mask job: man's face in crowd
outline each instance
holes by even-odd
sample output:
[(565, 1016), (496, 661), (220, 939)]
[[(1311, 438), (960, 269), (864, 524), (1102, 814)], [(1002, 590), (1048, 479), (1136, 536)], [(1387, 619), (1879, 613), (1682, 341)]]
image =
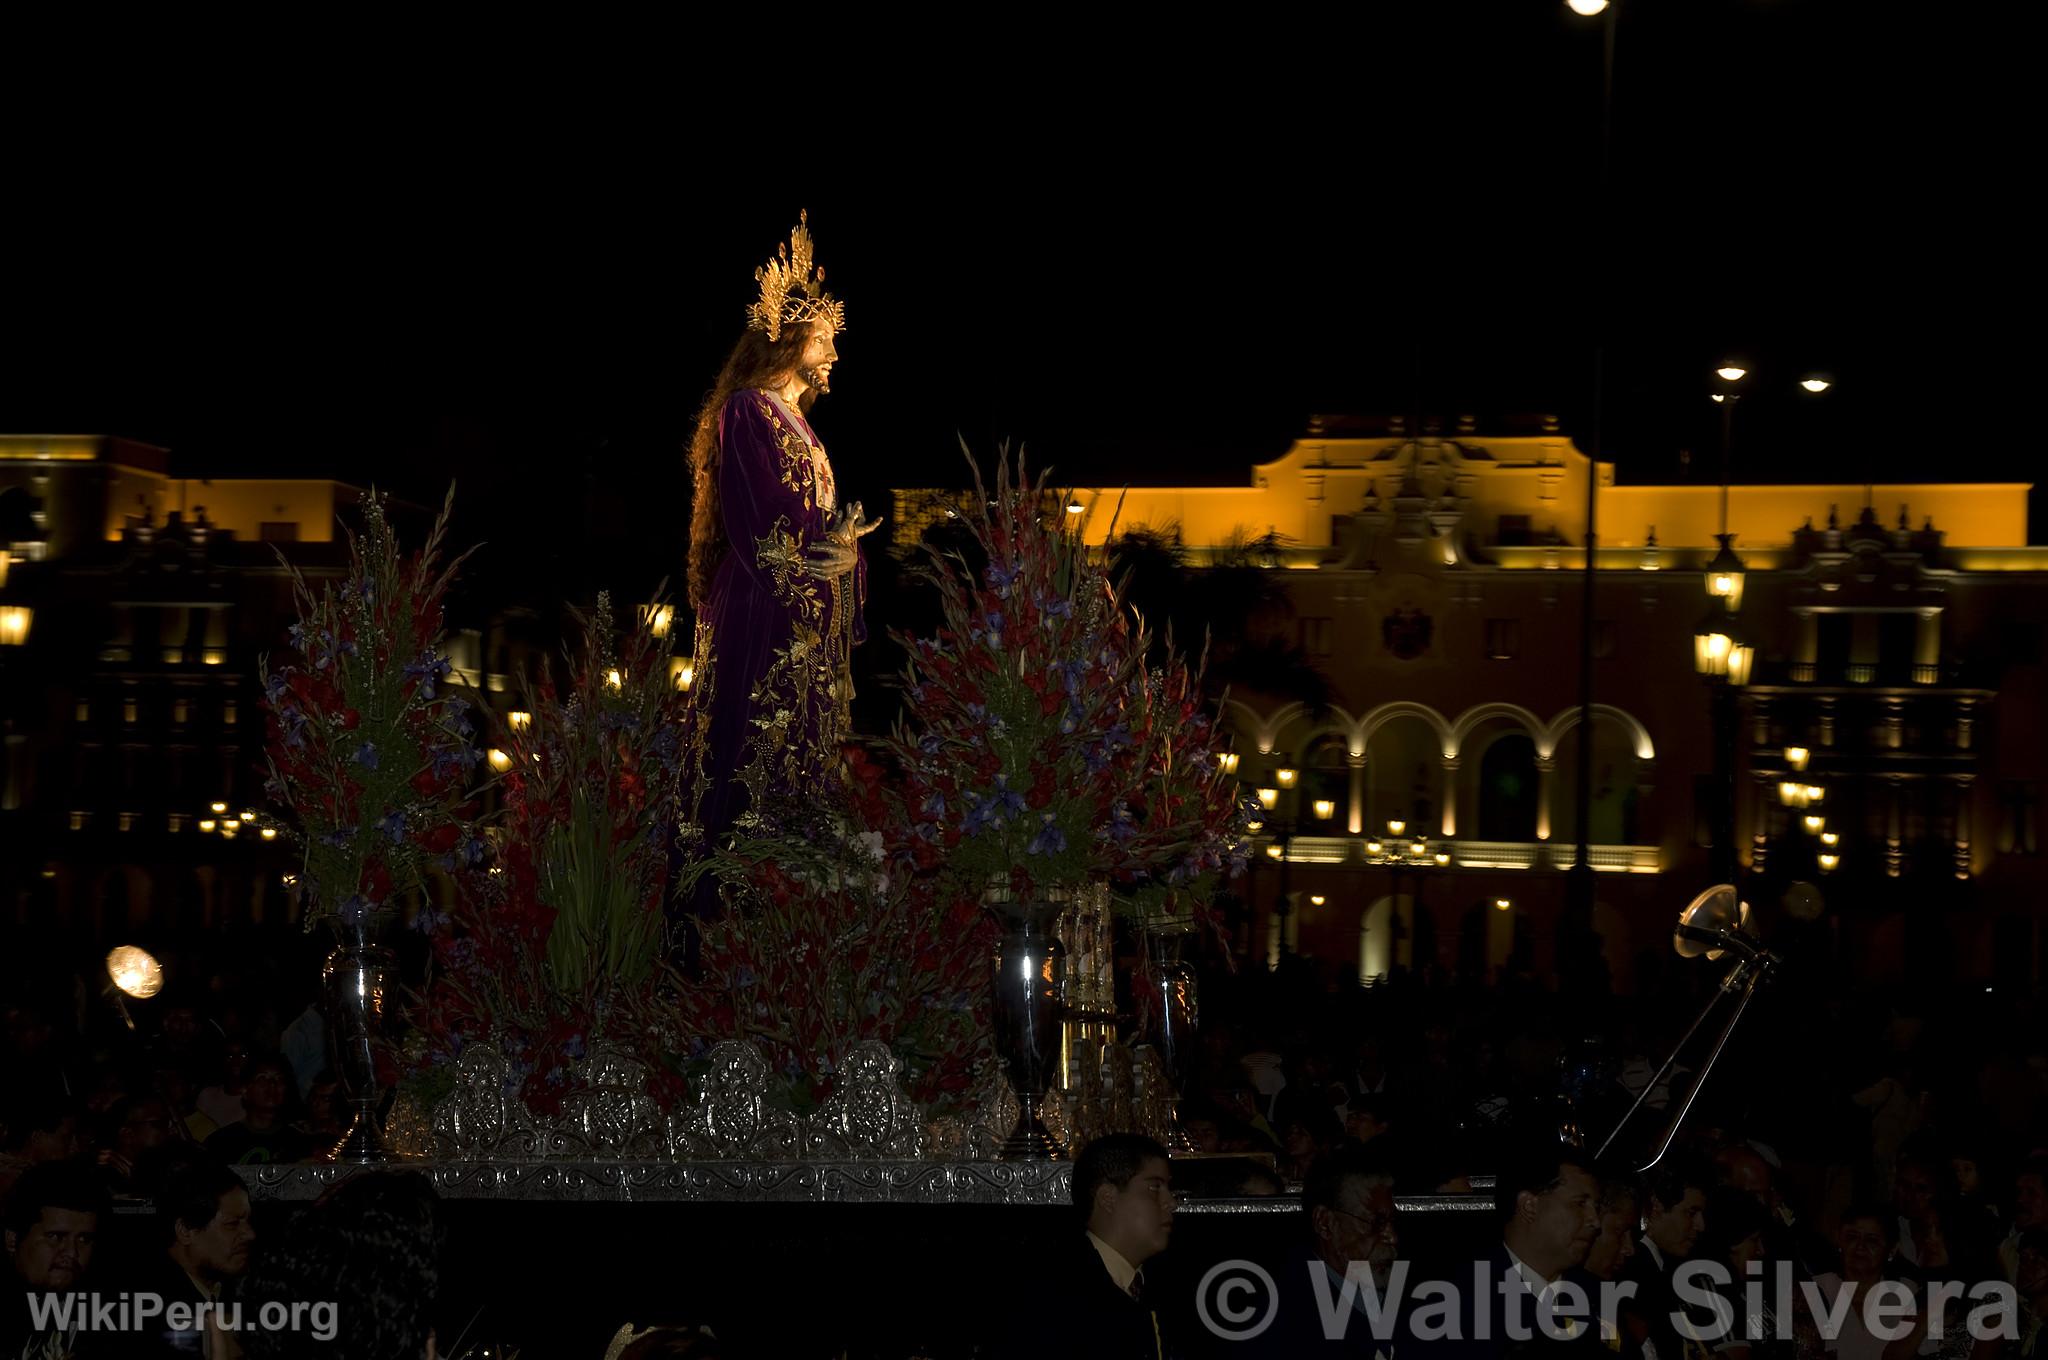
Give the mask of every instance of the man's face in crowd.
[(1626, 1196), (1600, 1214), (1598, 1231), (1586, 1257), (1585, 1269), (1598, 1280), (1614, 1280), (1635, 1252), (1638, 1227), (1638, 1215), (1634, 1199)]
[(245, 1190), (238, 1188), (220, 1195), (215, 1217), (203, 1228), (195, 1232), (182, 1224), (177, 1228), (178, 1240), (188, 1247), (198, 1273), (207, 1280), (216, 1281), (238, 1277), (247, 1269), (251, 1246), (255, 1239), (251, 1218), (250, 1200)]
[(89, 1212), (45, 1206), (36, 1223), (20, 1236), (9, 1230), (4, 1236), (17, 1278), (29, 1290), (58, 1291), (72, 1289), (90, 1265), (96, 1236), (97, 1215)]
[(1107, 1240), (1134, 1248), (1142, 1255), (1129, 1258), (1137, 1266), (1168, 1248), (1175, 1208), (1169, 1165), (1163, 1159), (1149, 1158), (1122, 1189), (1108, 1185), (1098, 1195), (1098, 1205), (1108, 1198), (1108, 1231), (1100, 1234)]
[(1666, 1256), (1683, 1259), (1689, 1255), (1705, 1227), (1705, 1192), (1698, 1187), (1687, 1187), (1683, 1198), (1674, 1205), (1667, 1207), (1654, 1200), (1647, 1228), (1648, 1237)]
[(1569, 1266), (1583, 1263), (1599, 1230), (1598, 1184), (1589, 1173), (1579, 1167), (1566, 1167), (1558, 1185), (1542, 1194), (1528, 1197), (1525, 1202), (1533, 1207), (1532, 1236)]
[(1330, 1264), (1360, 1262), (1368, 1264), (1377, 1287), (1387, 1287), (1398, 1251), (1398, 1237), (1394, 1225), (1394, 1204), (1390, 1186), (1383, 1182), (1369, 1183), (1356, 1177), (1343, 1181), (1335, 1209), (1317, 1208), (1313, 1224), (1325, 1258)]

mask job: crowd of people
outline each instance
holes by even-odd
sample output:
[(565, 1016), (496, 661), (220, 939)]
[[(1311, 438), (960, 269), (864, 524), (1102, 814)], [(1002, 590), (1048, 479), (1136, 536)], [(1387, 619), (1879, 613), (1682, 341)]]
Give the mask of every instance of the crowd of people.
[[(1483, 1313), (1524, 1286), (1532, 1299), (1626, 1280), (1634, 1299), (1531, 1346), (1574, 1344), (1662, 1360), (1722, 1353), (1742, 1360), (2048, 1356), (2048, 1041), (2029, 999), (1972, 991), (1911, 1000), (1808, 979), (1761, 1001), (1653, 1168), (1636, 1175), (1695, 1076), (1686, 1061), (1658, 1070), (1712, 976), (1627, 999), (1564, 996), (1513, 974), (1484, 986), (1402, 976), (1373, 988), (1301, 960), (1205, 979), (1203, 1022), (1181, 1115), (1194, 1157), (1121, 1134), (1076, 1151), (1071, 1249), (1036, 1255), (1064, 1352), (1124, 1356), (1337, 1353), (1399, 1357), (1515, 1353), (1489, 1314), (1490, 1341), (1471, 1341)], [(448, 1215), (421, 1177), (401, 1171), (361, 1174), (258, 1235), (241, 1166), (318, 1158), (343, 1132), (319, 1007), (288, 983), (292, 969), (246, 965), (124, 1016), (82, 988), (14, 983), (5, 996), (0, 1165), (10, 1295), (0, 1313), (0, 1355), (416, 1356), (457, 1353), (436, 1310)], [(30, 1312), (31, 1297), (147, 1291), (186, 1304), (239, 1302), (246, 1316), (338, 1290), (366, 1306), (344, 1310), (327, 1336), (158, 1321), (113, 1333), (66, 1328)], [(1197, 1288), (1210, 1263), (1244, 1253), (1262, 1257), (1281, 1298), (1260, 1336), (1231, 1341), (1203, 1315)], [(1174, 1237), (1175, 1206), (1189, 1193), (1292, 1197), (1292, 1239), (1235, 1242), (1227, 1217)], [(1673, 1307), (1686, 1263), (1719, 1265), (1740, 1338), (1700, 1341), (1679, 1331)], [(1831, 1338), (1822, 1325), (1836, 1300), (1896, 1279), (1917, 1299), (1918, 1333), (1886, 1340), (1850, 1310)], [(1383, 1288), (1406, 1270), (1409, 1300), (1375, 1315), (1353, 1294), (1364, 1333), (1326, 1342), (1324, 1304), (1361, 1279)], [(623, 1357), (719, 1355), (721, 1342), (705, 1328), (625, 1328), (614, 1349)], [(1414, 1281), (1475, 1278), (1487, 1285), (1460, 1294), (1451, 1335), (1432, 1335), (1412, 1305)], [(2014, 1315), (1992, 1339), (1972, 1337), (1963, 1320), (1993, 1282), (2013, 1292)], [(1003, 1355), (1030, 1342), (1030, 1328), (1007, 1326), (981, 1353)], [(1783, 1268), (1795, 1289), (1750, 1296), (1742, 1284)], [(1640, 1100), (1609, 1157), (1590, 1153)], [(1465, 1212), (1420, 1214), (1416, 1195)]]

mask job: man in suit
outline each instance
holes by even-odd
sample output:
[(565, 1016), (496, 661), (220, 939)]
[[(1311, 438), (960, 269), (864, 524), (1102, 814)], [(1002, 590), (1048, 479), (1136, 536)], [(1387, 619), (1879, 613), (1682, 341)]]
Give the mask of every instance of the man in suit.
[(1071, 1192), (1078, 1222), (1059, 1239), (1044, 1262), (1043, 1278), (1029, 1291), (1030, 1307), (1005, 1312), (999, 1319), (1003, 1334), (992, 1338), (996, 1355), (1017, 1358), (1057, 1354), (1095, 1360), (1168, 1360), (1169, 1353), (1158, 1310), (1146, 1294), (1144, 1268), (1169, 1246), (1175, 1205), (1167, 1150), (1149, 1137), (1113, 1133), (1088, 1144), (1075, 1160)]
[(1399, 1242), (1394, 1223), (1393, 1176), (1379, 1160), (1360, 1148), (1343, 1148), (1318, 1160), (1306, 1180), (1302, 1200), (1303, 1239), (1298, 1250), (1273, 1270), (1277, 1299), (1272, 1322), (1260, 1335), (1222, 1353), (1284, 1360), (1303, 1355), (1347, 1356), (1393, 1360), (1398, 1351), (1398, 1295), (1392, 1290)]
[(1676, 1271), (1690, 1256), (1705, 1227), (1705, 1205), (1716, 1180), (1710, 1168), (1694, 1159), (1673, 1156), (1658, 1165), (1646, 1178), (1642, 1195), (1644, 1230), (1632, 1259), (1625, 1266), (1621, 1278), (1636, 1285), (1635, 1296), (1622, 1312), (1623, 1354), (1647, 1360), (1681, 1360), (1702, 1350), (1696, 1341), (1689, 1348), (1672, 1320), (1679, 1307), (1672, 1280)]
[(1565, 1275), (1583, 1264), (1598, 1232), (1600, 1187), (1589, 1160), (1574, 1149), (1533, 1134), (1509, 1155), (1496, 1180), (1496, 1211), (1501, 1223), (1500, 1238), (1487, 1258), (1453, 1268), (1445, 1302), (1426, 1297), (1413, 1282), (1404, 1304), (1412, 1343), (1403, 1350), (1402, 1360), (1489, 1360), (1526, 1355), (1572, 1353), (1591, 1355), (1599, 1345), (1594, 1301)]

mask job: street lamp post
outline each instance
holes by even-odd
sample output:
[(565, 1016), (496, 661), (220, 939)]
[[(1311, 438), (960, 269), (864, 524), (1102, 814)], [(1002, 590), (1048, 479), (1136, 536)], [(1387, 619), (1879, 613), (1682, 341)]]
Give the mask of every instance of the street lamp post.
[(1737, 717), (1735, 690), (1748, 683), (1754, 657), (1753, 647), (1740, 633), (1736, 619), (1742, 598), (1745, 575), (1744, 564), (1732, 548), (1734, 536), (1728, 529), (1728, 501), (1732, 446), (1732, 410), (1747, 370), (1731, 361), (1715, 371), (1724, 388), (1712, 395), (1722, 411), (1722, 445), (1719, 549), (1706, 566), (1704, 583), (1709, 600), (1707, 613), (1695, 631), (1695, 668), (1710, 687), (1714, 753), (1711, 875), (1714, 883), (1735, 882), (1734, 820)]

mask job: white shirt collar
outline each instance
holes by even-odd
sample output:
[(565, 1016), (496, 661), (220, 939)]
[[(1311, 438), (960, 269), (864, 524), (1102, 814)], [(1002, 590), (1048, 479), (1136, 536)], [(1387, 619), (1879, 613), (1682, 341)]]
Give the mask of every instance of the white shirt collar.
[(1101, 1257), (1110, 1276), (1120, 1290), (1128, 1294), (1132, 1283), (1138, 1274), (1138, 1268), (1133, 1265), (1102, 1238), (1090, 1231), (1086, 1236)]

